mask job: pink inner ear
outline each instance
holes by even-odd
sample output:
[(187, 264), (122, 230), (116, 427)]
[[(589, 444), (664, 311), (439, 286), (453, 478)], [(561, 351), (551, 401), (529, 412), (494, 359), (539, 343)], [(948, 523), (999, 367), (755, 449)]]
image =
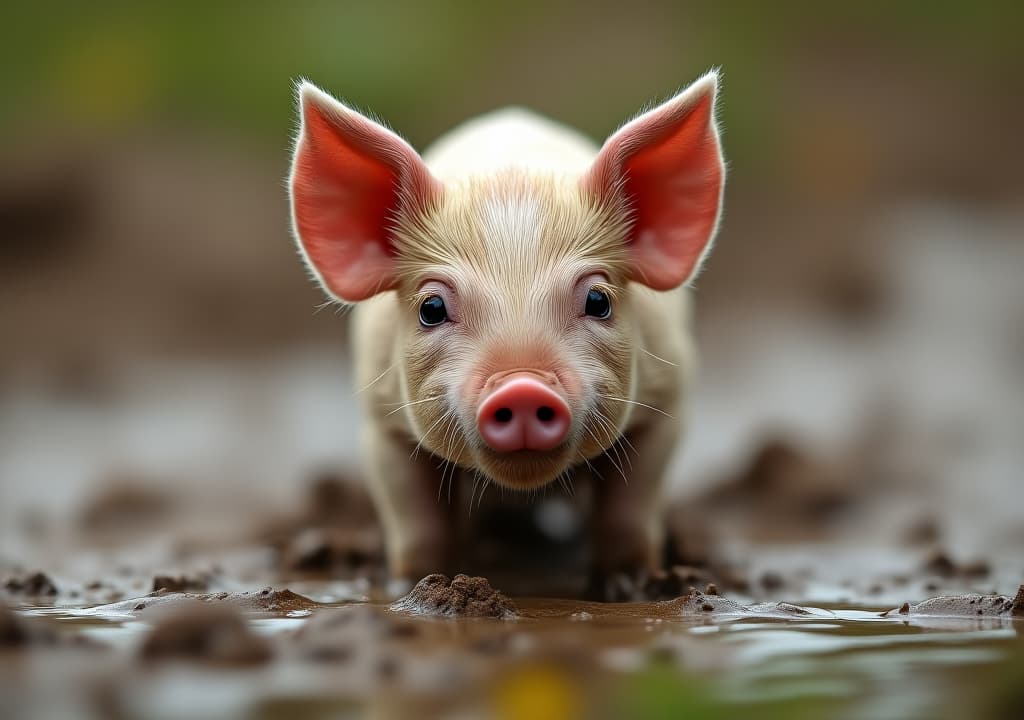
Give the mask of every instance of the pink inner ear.
[(631, 240), (636, 280), (658, 290), (666, 290), (679, 286), (692, 276), (712, 238), (719, 213), (723, 181), (723, 169), (720, 149), (712, 118), (713, 94), (709, 91), (694, 97), (688, 92), (630, 123), (612, 137), (602, 150), (587, 181), (600, 192), (621, 192), (634, 213)]
[(392, 247), (390, 240), (390, 224), (403, 201), (425, 200), (437, 185), (415, 152), (398, 137), (367, 119), (340, 106), (336, 109), (323, 106), (324, 100), (303, 96), (303, 131), (293, 163), (291, 191), (297, 235), (311, 263), (329, 290), (344, 300), (359, 301), (394, 286)]

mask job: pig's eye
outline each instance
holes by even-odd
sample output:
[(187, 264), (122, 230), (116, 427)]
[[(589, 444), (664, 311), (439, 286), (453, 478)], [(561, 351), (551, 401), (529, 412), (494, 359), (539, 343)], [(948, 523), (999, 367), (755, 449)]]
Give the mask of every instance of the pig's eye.
[(611, 302), (606, 292), (596, 288), (591, 288), (587, 294), (585, 308), (585, 314), (599, 319), (608, 319), (611, 315)]
[(443, 300), (440, 296), (434, 295), (424, 300), (420, 306), (419, 311), (419, 318), (421, 325), (426, 327), (440, 325), (448, 319), (447, 309)]

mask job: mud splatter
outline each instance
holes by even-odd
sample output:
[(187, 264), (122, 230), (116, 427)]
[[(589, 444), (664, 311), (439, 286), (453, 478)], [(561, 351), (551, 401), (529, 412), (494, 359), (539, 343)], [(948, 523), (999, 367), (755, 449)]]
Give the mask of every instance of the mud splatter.
[(910, 617), (921, 616), (947, 618), (1006, 617), (1024, 617), (1024, 585), (1021, 585), (1014, 597), (1002, 595), (969, 594), (942, 596), (931, 598), (915, 604), (905, 603), (899, 608), (882, 613), (882, 617)]
[(322, 606), (315, 601), (286, 589), (278, 590), (268, 587), (260, 591), (246, 592), (193, 593), (171, 592), (163, 590), (151, 593), (143, 597), (92, 607), (82, 613), (101, 616), (115, 616), (132, 615), (157, 608), (161, 608), (173, 605), (199, 603), (232, 606), (245, 611), (279, 614), (287, 614), (310, 611)]

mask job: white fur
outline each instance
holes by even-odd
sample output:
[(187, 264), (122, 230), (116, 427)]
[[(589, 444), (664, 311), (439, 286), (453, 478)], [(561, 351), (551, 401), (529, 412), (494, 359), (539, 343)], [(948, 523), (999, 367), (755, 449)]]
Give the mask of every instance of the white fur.
[(582, 175), (590, 165), (598, 149), (595, 143), (577, 131), (524, 109), (512, 107), (495, 111), (468, 121), (438, 139), (423, 155), (425, 161), (435, 175), (441, 180), (453, 180), (492, 173), (507, 167), (518, 167), (533, 170)]

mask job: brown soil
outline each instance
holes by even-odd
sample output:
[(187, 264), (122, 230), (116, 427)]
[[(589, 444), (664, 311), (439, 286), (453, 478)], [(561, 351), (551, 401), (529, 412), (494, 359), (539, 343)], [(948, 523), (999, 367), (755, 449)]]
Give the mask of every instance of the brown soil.
[(242, 610), (280, 614), (308, 611), (321, 606), (310, 599), (289, 590), (275, 590), (268, 587), (260, 591), (246, 592), (193, 593), (171, 592), (164, 590), (157, 591), (143, 597), (99, 606), (95, 608), (97, 614), (106, 615), (132, 614), (173, 605), (198, 603), (215, 605), (232, 606)]
[(451, 579), (441, 574), (432, 574), (421, 579), (409, 593), (392, 604), (391, 610), (421, 615), (452, 617), (488, 617), (512, 619), (519, 615), (518, 608), (503, 594), (493, 589), (487, 579), (460, 574)]

